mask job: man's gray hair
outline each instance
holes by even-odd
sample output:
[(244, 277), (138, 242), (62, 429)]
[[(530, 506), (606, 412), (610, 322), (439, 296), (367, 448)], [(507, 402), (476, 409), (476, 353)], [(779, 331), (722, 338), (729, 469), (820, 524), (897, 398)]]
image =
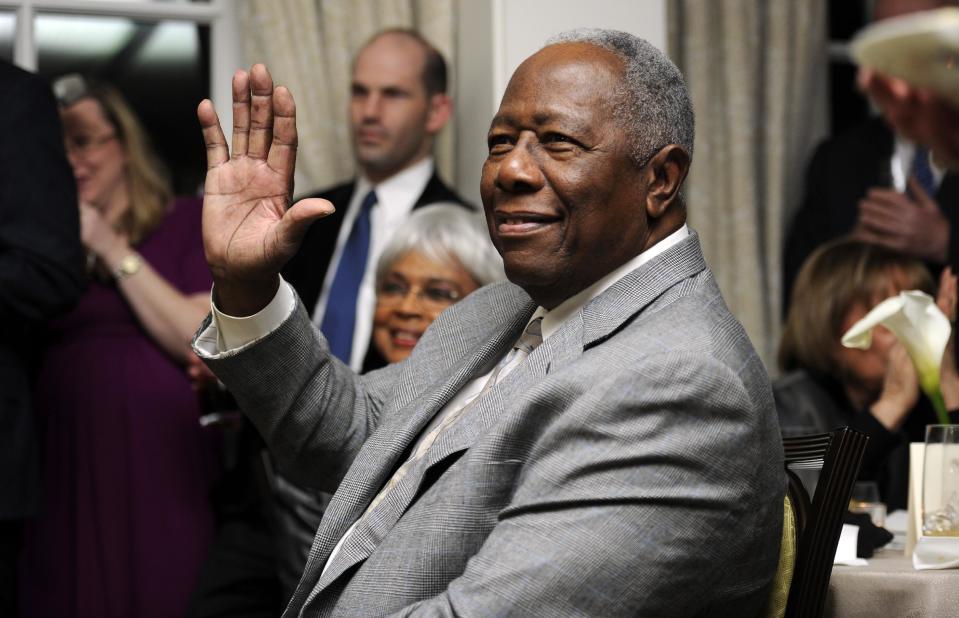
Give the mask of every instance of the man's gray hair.
[(584, 43), (591, 44), (611, 52), (624, 62), (624, 74), (621, 86), (614, 94), (614, 112), (625, 127), (629, 136), (632, 157), (640, 165), (645, 165), (654, 154), (667, 145), (676, 144), (683, 146), (692, 158), (694, 135), (694, 113), (683, 75), (664, 53), (643, 39), (626, 32), (605, 29), (583, 28), (557, 34), (547, 41), (546, 46), (564, 43)]
[(484, 217), (450, 201), (417, 209), (393, 234), (383, 251), (377, 264), (376, 283), (378, 288), (392, 265), (409, 251), (414, 250), (430, 260), (452, 267), (462, 266), (480, 286), (505, 279), (503, 262), (490, 240)]

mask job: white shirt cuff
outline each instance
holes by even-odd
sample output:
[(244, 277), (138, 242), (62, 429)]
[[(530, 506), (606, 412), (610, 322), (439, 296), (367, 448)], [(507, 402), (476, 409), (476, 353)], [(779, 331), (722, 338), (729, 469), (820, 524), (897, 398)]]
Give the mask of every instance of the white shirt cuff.
[(291, 286), (281, 278), (280, 284), (274, 297), (262, 310), (250, 316), (236, 317), (220, 312), (213, 301), (213, 290), (211, 294), (212, 319), (208, 327), (197, 336), (196, 347), (201, 356), (214, 358), (222, 354), (234, 352), (272, 333), (292, 314), (296, 305), (296, 297)]

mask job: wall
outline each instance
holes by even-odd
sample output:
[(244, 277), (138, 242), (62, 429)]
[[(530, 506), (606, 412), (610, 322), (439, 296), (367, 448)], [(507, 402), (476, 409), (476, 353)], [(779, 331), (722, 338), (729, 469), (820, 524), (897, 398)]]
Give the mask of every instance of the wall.
[(486, 157), (486, 132), (512, 73), (523, 60), (540, 48), (549, 36), (562, 31), (580, 27), (601, 27), (625, 30), (644, 38), (661, 49), (666, 47), (667, 28), (665, 0), (458, 0), (457, 80), (456, 95), (457, 115), (457, 175), (455, 182), (459, 192), (467, 199), (479, 204), (479, 182), (482, 164)]

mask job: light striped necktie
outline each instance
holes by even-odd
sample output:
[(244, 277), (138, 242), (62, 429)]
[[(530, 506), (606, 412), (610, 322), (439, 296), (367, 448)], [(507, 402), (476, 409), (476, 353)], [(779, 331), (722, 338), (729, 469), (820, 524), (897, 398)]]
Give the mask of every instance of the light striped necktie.
[(424, 457), (436, 439), (452, 426), (488, 392), (497, 382), (525, 360), (543, 341), (541, 327), (542, 317), (538, 317), (528, 324), (523, 334), (514, 345), (510, 352), (505, 355), (493, 370), (480, 391), (472, 398), (466, 401), (461, 407), (446, 414), (438, 424), (424, 436), (410, 457), (398, 469), (369, 505), (363, 516), (371, 512), (396, 485), (402, 480), (413, 465)]

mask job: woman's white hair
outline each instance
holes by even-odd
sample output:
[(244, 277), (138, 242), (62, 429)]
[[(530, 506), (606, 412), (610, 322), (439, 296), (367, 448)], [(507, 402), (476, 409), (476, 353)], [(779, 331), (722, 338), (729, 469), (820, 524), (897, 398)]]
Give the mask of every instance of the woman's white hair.
[(481, 286), (506, 278), (502, 260), (490, 240), (484, 217), (452, 202), (443, 202), (417, 209), (393, 234), (383, 251), (377, 264), (376, 283), (378, 287), (393, 264), (410, 251), (416, 251), (428, 259), (451, 266), (461, 266)]

